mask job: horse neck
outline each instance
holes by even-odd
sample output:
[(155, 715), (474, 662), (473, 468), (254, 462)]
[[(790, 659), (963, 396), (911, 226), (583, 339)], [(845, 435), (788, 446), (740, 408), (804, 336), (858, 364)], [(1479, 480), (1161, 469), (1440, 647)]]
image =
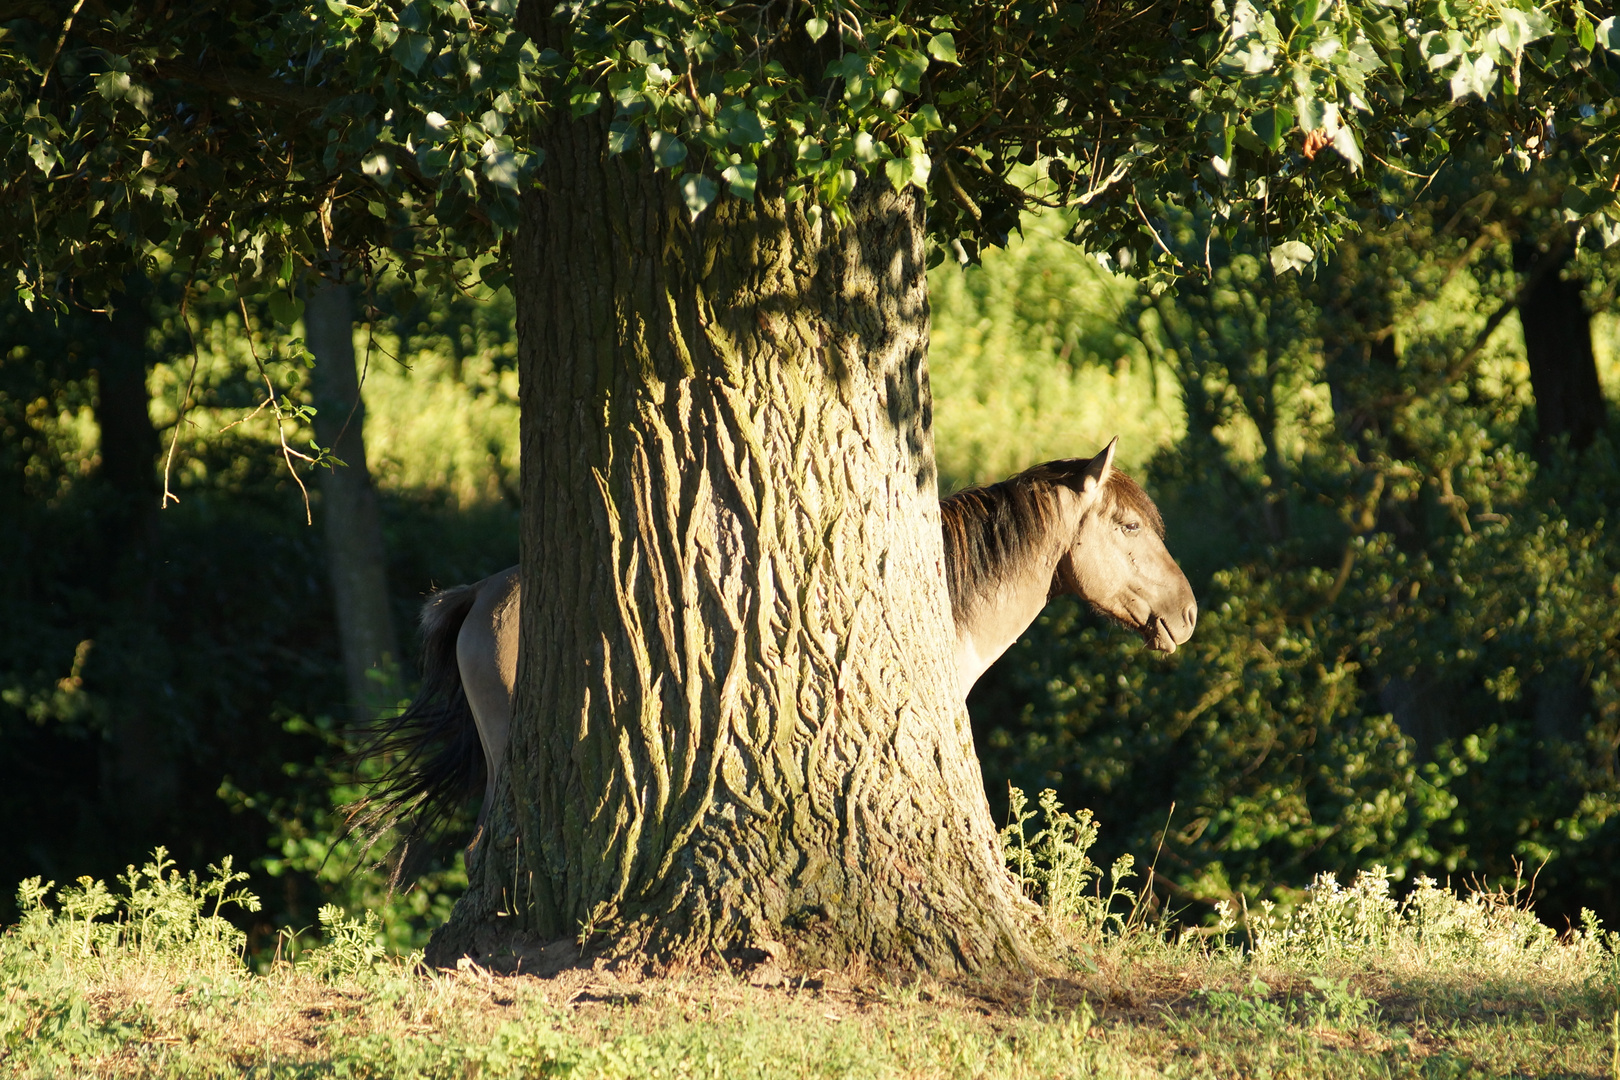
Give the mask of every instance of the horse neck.
[(1055, 501), (1045, 516), (1050, 525), (1027, 547), (989, 569), (989, 573), (981, 577), (977, 594), (956, 618), (957, 654), (961, 687), (964, 697), (984, 671), (1024, 633), (1051, 597), (1056, 569), (1080, 523), (1080, 500), (1070, 489), (1060, 486), (1043, 487), (1037, 496)]

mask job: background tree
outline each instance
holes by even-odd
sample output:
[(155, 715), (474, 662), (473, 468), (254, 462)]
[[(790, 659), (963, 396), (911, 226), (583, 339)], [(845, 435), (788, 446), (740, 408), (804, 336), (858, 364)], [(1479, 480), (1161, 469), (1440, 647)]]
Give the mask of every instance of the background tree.
[(311, 398), (315, 408), (314, 432), (317, 443), (332, 450), (339, 463), (320, 472), (321, 507), (332, 589), (342, 647), (349, 704), (359, 717), (373, 717), (399, 700), (399, 652), (385, 575), (386, 555), (378, 502), (368, 465), (364, 432), (365, 408), (353, 341), (355, 326), (353, 302), (340, 260), (331, 260), (310, 278), (304, 316), (308, 348), (314, 360)]

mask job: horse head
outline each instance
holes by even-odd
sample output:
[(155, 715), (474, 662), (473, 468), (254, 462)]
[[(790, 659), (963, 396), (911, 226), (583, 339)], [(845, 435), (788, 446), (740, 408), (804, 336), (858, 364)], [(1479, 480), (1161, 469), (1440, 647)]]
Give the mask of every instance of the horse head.
[(1051, 595), (1074, 594), (1105, 615), (1140, 633), (1147, 647), (1171, 654), (1192, 635), (1197, 619), (1197, 604), (1189, 583), (1165, 545), (1162, 519), (1152, 501), (1135, 482), (1112, 468), (1118, 437), (1074, 474), (1069, 487), (1079, 499), (1076, 529), (1052, 579)]

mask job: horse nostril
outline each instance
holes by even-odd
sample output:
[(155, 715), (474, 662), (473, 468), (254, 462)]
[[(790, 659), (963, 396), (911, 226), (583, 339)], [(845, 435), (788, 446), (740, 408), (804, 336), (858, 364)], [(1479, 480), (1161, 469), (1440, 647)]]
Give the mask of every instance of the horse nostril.
[(1198, 611), (1196, 601), (1188, 604), (1182, 614), (1183, 621), (1185, 626), (1189, 631), (1196, 626)]

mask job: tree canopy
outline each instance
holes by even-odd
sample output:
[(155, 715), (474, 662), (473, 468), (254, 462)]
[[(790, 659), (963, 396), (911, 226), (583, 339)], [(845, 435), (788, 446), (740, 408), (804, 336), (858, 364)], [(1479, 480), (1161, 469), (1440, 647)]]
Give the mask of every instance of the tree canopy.
[[(283, 295), (277, 314), (295, 316), (294, 276), (332, 244), (366, 258), (386, 254), (448, 282), (460, 259), (499, 250), (518, 224), (517, 197), (540, 165), (535, 133), (557, 117), (597, 117), (605, 152), (646, 154), (698, 216), (718, 198), (751, 199), (761, 183), (836, 213), (864, 174), (927, 190), (936, 253), (971, 260), (981, 245), (1002, 243), (1025, 207), (1055, 203), (1079, 209), (1078, 239), (1138, 274), (1196, 269), (1166, 234), (1170, 220), (1191, 219), (1204, 252), (1235, 240), (1268, 253), (1276, 272), (1304, 267), (1342, 231), (1352, 204), (1377, 199), (1379, 174), (1433, 171), (1460, 144), (1482, 142), (1490, 166), (1526, 168), (1549, 155), (1564, 158), (1571, 177), (1560, 210), (1607, 245), (1620, 237), (1616, 194), (1620, 27), (1574, 0), (1361, 0), (1192, 4), (1174, 0), (1102, 0), (1096, 3), (578, 3), (469, 5), (461, 0), (293, 3), (288, 0), (237, 0), (200, 4), (10, 1), (0, 9), (0, 110), (6, 171), (0, 225), (20, 297), (60, 295), (67, 280), (92, 306), (153, 248), (164, 245), (200, 281)], [(498, 260), (482, 267), (487, 281), (503, 278)], [(1042, 165), (1041, 183), (1017, 165)]]

